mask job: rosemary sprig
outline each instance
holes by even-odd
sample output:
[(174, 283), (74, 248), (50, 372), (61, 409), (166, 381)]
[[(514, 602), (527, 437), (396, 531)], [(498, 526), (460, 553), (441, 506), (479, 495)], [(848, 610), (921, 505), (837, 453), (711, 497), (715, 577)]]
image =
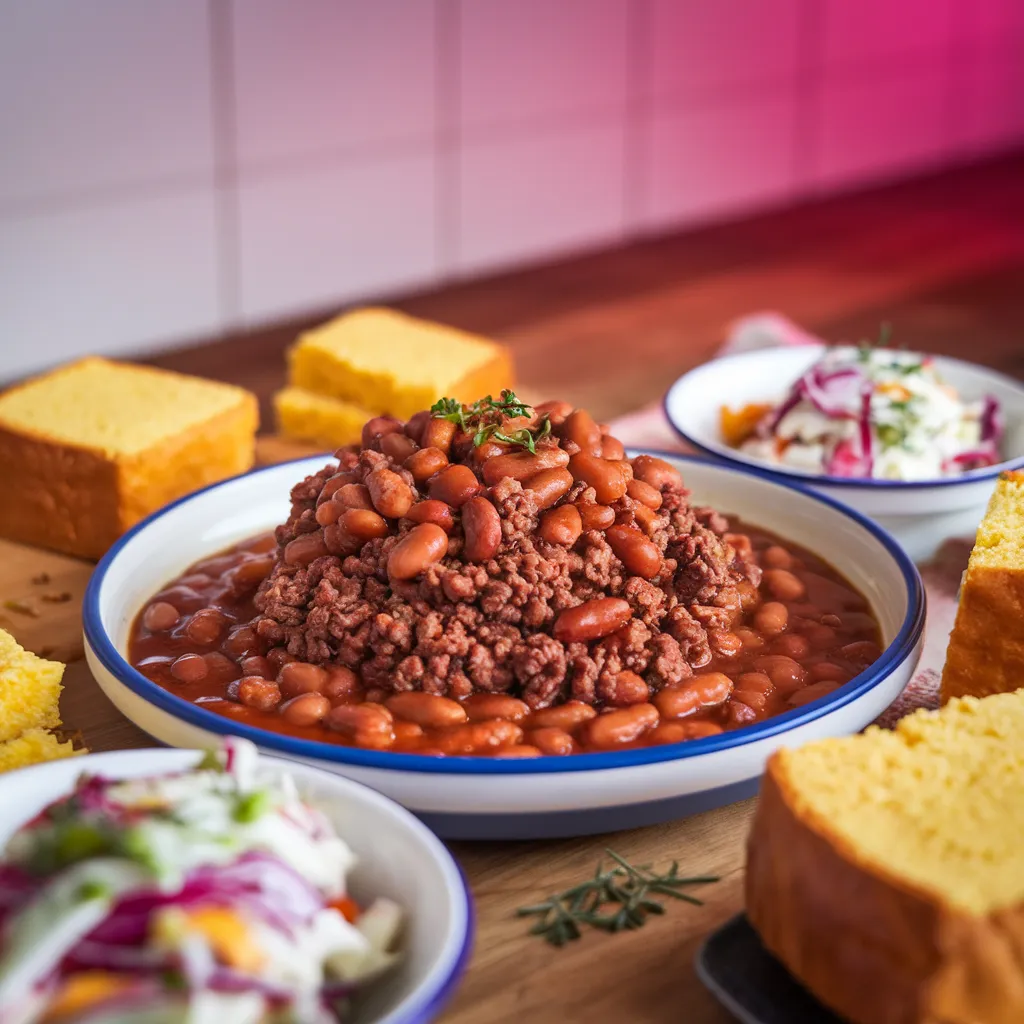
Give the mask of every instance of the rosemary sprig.
[(658, 897), (671, 898), (702, 906), (702, 900), (680, 890), (685, 887), (718, 882), (718, 876), (680, 876), (678, 862), (673, 861), (667, 873), (658, 874), (648, 865), (636, 866), (607, 847), (605, 851), (614, 863), (608, 869), (600, 860), (592, 878), (551, 896), (539, 904), (519, 908), (516, 912), (519, 917), (534, 916), (540, 918), (529, 931), (558, 948), (581, 937), (581, 926), (589, 926), (613, 933), (642, 927), (649, 915), (665, 913), (664, 903)]
[(456, 424), (466, 433), (473, 433), (474, 446), (479, 446), (490, 439), (521, 447), (534, 454), (536, 441), (550, 434), (551, 426), (548, 416), (542, 417), (539, 426), (533, 430), (523, 427), (509, 434), (500, 429), (504, 420), (532, 416), (532, 408), (523, 402), (510, 390), (503, 390), (497, 400), (490, 395), (467, 406), (452, 398), (440, 398), (430, 409), (432, 417), (447, 420)]

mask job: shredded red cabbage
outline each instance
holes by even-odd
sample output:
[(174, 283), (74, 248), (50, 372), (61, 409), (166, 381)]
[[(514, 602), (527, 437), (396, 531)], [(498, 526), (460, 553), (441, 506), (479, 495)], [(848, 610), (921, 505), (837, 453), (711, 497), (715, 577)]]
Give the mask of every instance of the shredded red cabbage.
[(980, 419), (980, 441), (997, 445), (1003, 437), (1005, 426), (1000, 405), (996, 397), (986, 394), (983, 400), (983, 407)]
[(798, 382), (796, 386), (801, 396), (810, 402), (822, 414), (831, 418), (855, 418), (860, 410), (860, 400), (864, 393), (866, 384), (870, 387), (870, 383), (860, 369), (854, 366), (844, 366), (829, 370), (817, 364), (810, 368)]

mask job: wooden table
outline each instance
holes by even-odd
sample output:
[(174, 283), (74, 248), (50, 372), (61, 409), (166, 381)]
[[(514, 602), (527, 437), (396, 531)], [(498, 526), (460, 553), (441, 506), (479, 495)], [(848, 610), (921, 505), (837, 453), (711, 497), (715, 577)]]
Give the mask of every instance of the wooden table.
[[(627, 248), (398, 301), (407, 310), (501, 337), (515, 347), (524, 384), (533, 393), (566, 396), (607, 419), (656, 398), (675, 375), (710, 355), (731, 318), (758, 308), (778, 308), (827, 337), (848, 339), (874, 333), (882, 319), (894, 322), (896, 341), (939, 352), (958, 354), (1020, 375), (1024, 361), (1024, 156), (930, 179), (684, 236), (638, 243)], [(495, 1024), (523, 1019), (535, 1024), (725, 1024), (729, 1019), (698, 983), (690, 965), (703, 935), (741, 908), (743, 842), (753, 805), (749, 801), (682, 822), (603, 837), (543, 843), (453, 844), (478, 900), (478, 936), (471, 969), (444, 1020), (449, 1024)], [(94, 751), (150, 745), (148, 738), (119, 715), (98, 689), (83, 661), (78, 620), (89, 564), (0, 542), (0, 623), (31, 649), (68, 662), (62, 706), (65, 721)], [(514, 909), (572, 885), (592, 870), (606, 845), (635, 860), (662, 864), (677, 858), (687, 874), (718, 874), (722, 880), (701, 890), (704, 907), (677, 905), (639, 931), (611, 936), (594, 932), (558, 951), (526, 934), (529, 924), (514, 916)], [(283, 376), (282, 351), (301, 323), (220, 340), (152, 360), (158, 364), (252, 386), (265, 403)], [(286, 447), (264, 441), (260, 454), (269, 462), (294, 453)]]

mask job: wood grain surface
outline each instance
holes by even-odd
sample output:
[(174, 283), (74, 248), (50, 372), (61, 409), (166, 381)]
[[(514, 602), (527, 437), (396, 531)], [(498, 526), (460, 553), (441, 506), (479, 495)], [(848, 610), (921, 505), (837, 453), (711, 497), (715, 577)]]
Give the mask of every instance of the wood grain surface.
[[(926, 179), (689, 234), (637, 242), (623, 248), (394, 301), (402, 309), (498, 337), (513, 346), (525, 391), (536, 397), (567, 397), (607, 419), (658, 398), (675, 376), (710, 356), (733, 318), (763, 308), (777, 309), (836, 341), (873, 335), (885, 319), (893, 324), (895, 342), (968, 358), (1021, 376), (1024, 364), (1024, 154)], [(522, 1020), (537, 1024), (724, 1024), (730, 1019), (701, 987), (692, 970), (692, 957), (703, 935), (741, 908), (743, 841), (752, 808), (750, 801), (682, 822), (609, 836), (546, 843), (453, 844), (477, 897), (478, 931), (473, 961), (463, 986), (443, 1019), (449, 1024), (496, 1024)], [(65, 721), (94, 751), (149, 745), (150, 741), (107, 703), (81, 659), (80, 600), (92, 567), (86, 563), (0, 541), (0, 623), (36, 652), (69, 661), (62, 707)], [(606, 845), (635, 860), (661, 865), (678, 858), (685, 873), (721, 875), (721, 881), (703, 889), (704, 907), (677, 905), (636, 932), (613, 935), (590, 933), (559, 951), (526, 934), (529, 926), (513, 911), (579, 881), (593, 870)], [(269, 396), (283, 382), (283, 349), (311, 319), (239, 335), (155, 358), (158, 365), (236, 382), (257, 391), (266, 416)], [(308, 453), (307, 448), (267, 437), (260, 444), (261, 461), (276, 462)]]

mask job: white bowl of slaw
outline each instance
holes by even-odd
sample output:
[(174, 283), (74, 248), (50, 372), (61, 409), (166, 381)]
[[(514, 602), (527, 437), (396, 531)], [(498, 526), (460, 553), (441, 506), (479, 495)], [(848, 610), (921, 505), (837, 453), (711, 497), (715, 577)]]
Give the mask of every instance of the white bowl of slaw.
[(830, 476), (824, 473), (764, 461), (727, 443), (721, 431), (722, 405), (738, 408), (749, 403), (780, 403), (794, 382), (822, 357), (827, 347), (820, 345), (799, 346), (765, 349), (718, 358), (700, 366), (678, 379), (667, 392), (664, 403), (667, 419), (682, 439), (699, 451), (725, 463), (742, 466), (765, 477), (801, 483), (845, 503), (876, 520), (896, 537), (912, 557), (919, 561), (931, 557), (947, 537), (973, 537), (1000, 472), (1024, 467), (1024, 384), (989, 369), (946, 356), (931, 357), (939, 374), (967, 402), (991, 395), (998, 401), (1006, 428), (1000, 443), (1002, 462), (938, 479), (912, 481)]

